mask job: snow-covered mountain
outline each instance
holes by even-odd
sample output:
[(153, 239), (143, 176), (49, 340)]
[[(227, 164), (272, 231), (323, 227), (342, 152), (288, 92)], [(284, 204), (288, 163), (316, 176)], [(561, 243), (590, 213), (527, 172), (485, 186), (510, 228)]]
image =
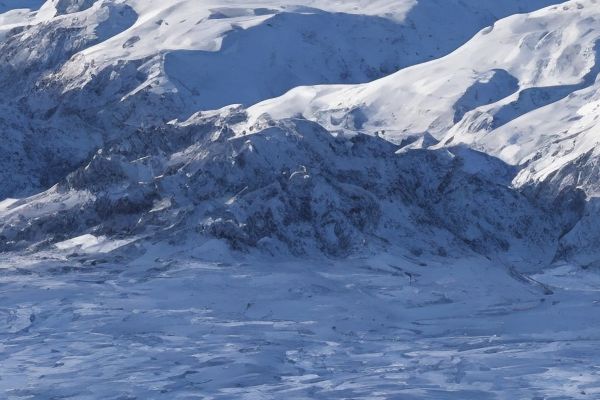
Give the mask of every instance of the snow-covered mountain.
[[(357, 131), (378, 135), (395, 143), (416, 140), (420, 147), (440, 148), (466, 146), (502, 160), (519, 169), (511, 185), (554, 214), (559, 206), (567, 224), (560, 234), (565, 236), (560, 251), (593, 262), (597, 254), (582, 255), (592, 250), (599, 239), (594, 227), (595, 201), (598, 191), (597, 133), (598, 61), (600, 35), (596, 27), (600, 12), (596, 1), (584, 2), (568, 2), (531, 13), (507, 18), (481, 31), (471, 40), (452, 54), (430, 62), (407, 68), (377, 81), (357, 86), (326, 86), (297, 88), (283, 96), (249, 107), (249, 124), (254, 123), (267, 114), (274, 118), (300, 115), (320, 123), (332, 131)], [(425, 147), (421, 144), (422, 137), (430, 138)], [(582, 203), (587, 196), (587, 207)], [(578, 225), (571, 231), (573, 222)]]
[[(452, 54), (437, 60), (405, 69), (375, 82), (357, 86), (330, 86), (298, 88), (277, 99), (269, 100), (250, 108), (254, 119), (266, 112), (276, 118), (299, 114), (319, 122), (331, 129), (362, 130), (368, 132), (380, 132), (389, 140), (400, 143), (402, 139), (427, 132), (434, 135), (445, 145), (466, 144), (515, 165), (525, 165), (540, 148), (558, 138), (559, 129), (579, 125), (584, 114), (592, 114), (598, 69), (597, 63), (599, 34), (595, 30), (600, 11), (594, 2), (568, 2), (563, 5), (505, 19), (481, 31), (470, 41)], [(546, 124), (539, 135), (534, 124)], [(544, 177), (540, 176), (523, 178), (520, 182)], [(550, 163), (550, 157), (543, 157), (543, 163)]]
[(304, 2), (260, 0), (0, 0), (0, 253), (0, 282), (7, 294), (0, 301), (0, 395), (9, 398), (224, 398), (588, 399), (598, 394), (596, 309), (599, 284), (595, 269), (600, 264), (600, 123), (600, 0), (308, 0)]
[[(435, 252), (464, 247), (543, 264), (554, 259), (558, 232), (568, 232), (582, 212), (576, 196), (562, 200), (559, 216), (543, 214), (546, 203), (538, 204), (509, 185), (521, 171), (492, 158), (499, 155), (480, 146), (474, 147), (492, 156), (457, 147), (449, 150), (398, 152), (397, 143), (426, 131), (442, 140), (442, 128), (450, 132), (470, 118), (485, 96), (501, 100), (521, 90), (555, 80), (576, 82), (593, 60), (586, 43), (593, 43), (593, 32), (584, 34), (595, 7), (562, 5), (501, 20), (452, 53), (482, 27), (512, 13), (535, 10), (552, 2), (403, 2), (335, 3), (325, 6), (206, 4), (186, 0), (172, 4), (128, 1), (44, 2), (36, 11), (9, 10), (2, 46), (5, 134), (5, 198), (48, 190), (31, 198), (7, 203), (2, 212), (5, 249), (44, 245), (76, 233), (147, 233), (149, 222), (166, 213), (160, 224), (176, 225), (173, 215), (185, 215), (186, 228), (252, 246), (271, 241), (295, 253), (317, 248), (332, 254), (345, 254), (373, 244), (397, 243), (418, 252)], [(542, 27), (573, 20), (585, 23), (572, 29), (586, 38), (576, 46), (566, 41), (553, 41), (536, 51), (527, 46), (513, 47), (515, 37), (534, 37)], [(411, 237), (427, 229), (442, 229), (447, 240), (410, 240), (405, 243), (395, 237)], [(254, 104), (300, 84), (364, 82), (360, 85), (298, 87), (282, 97)], [(467, 204), (472, 190), (489, 191), (494, 209), (482, 211), (483, 197)], [(302, 185), (291, 191), (286, 180), (306, 175)], [(205, 173), (210, 167), (221, 171), (230, 162), (229, 172), (223, 176)], [(233, 103), (243, 104), (207, 114), (203, 111)], [(237, 158), (258, 158), (252, 170)], [(299, 198), (306, 202), (305, 215), (296, 215)], [(482, 50), (496, 43), (496, 58)], [(351, 148), (366, 143), (357, 160)], [(458, 27), (448, 15), (460, 15), (464, 23)], [(555, 57), (546, 69), (535, 61)], [(278, 163), (279, 154), (295, 154)], [(518, 52), (507, 59), (502, 55), (510, 50)], [(184, 123), (165, 123), (177, 117)], [(561, 211), (576, 202), (577, 209)], [(258, 157), (252, 152), (266, 145)], [(430, 98), (444, 95), (445, 101)]]
[[(298, 85), (333, 83), (358, 83), (371, 81), (404, 67), (439, 57), (454, 50), (480, 29), (509, 14), (532, 10), (555, 2), (547, 0), (473, 1), (383, 1), (305, 2), (302, 7), (286, 2), (274, 6), (268, 1), (249, 3), (197, 1), (71, 1), (19, 2), (3, 0), (4, 10), (12, 9), (0, 16), (0, 49), (2, 73), (0, 77), (5, 121), (6, 150), (2, 149), (2, 171), (11, 181), (0, 190), (2, 196), (14, 197), (32, 194), (57, 182), (75, 167), (85, 162), (103, 144), (129, 130), (160, 124), (175, 118), (185, 118), (195, 112), (236, 103), (250, 104), (280, 95)], [(34, 12), (11, 8), (33, 6)], [(449, 15), (462, 19), (458, 27)], [(56, 150), (47, 151), (55, 143)]]
[[(4, 198), (39, 193), (28, 199), (9, 201), (2, 211), (5, 249), (44, 245), (76, 233), (151, 234), (155, 225), (177, 226), (175, 215), (185, 220), (186, 229), (229, 239), (232, 244), (253, 246), (267, 242), (295, 253), (317, 249), (333, 254), (348, 254), (362, 247), (390, 243), (433, 253), (460, 247), (542, 265), (594, 244), (573, 237), (594, 235), (585, 228), (594, 203), (593, 110), (598, 35), (594, 28), (600, 11), (592, 0), (550, 5), (545, 2), (384, 2), (266, 6), (180, 1), (171, 4), (129, 1), (47, 1), (34, 11), (8, 10), (1, 49), (4, 133)], [(404, 243), (395, 239), (438, 228), (449, 238), (435, 245), (425, 238)], [(292, 216), (300, 197), (305, 199), (305, 214)], [(303, 183), (291, 191), (287, 179), (299, 180)], [(365, 144), (357, 160), (351, 148)], [(214, 167), (226, 175), (206, 173)], [(456, 27), (454, 14), (465, 22)]]

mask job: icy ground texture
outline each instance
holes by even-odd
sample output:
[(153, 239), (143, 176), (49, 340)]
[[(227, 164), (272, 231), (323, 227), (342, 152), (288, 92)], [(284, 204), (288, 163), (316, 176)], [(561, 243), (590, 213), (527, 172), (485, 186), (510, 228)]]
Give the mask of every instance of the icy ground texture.
[(128, 259), (107, 255), (99, 261), (83, 255), (69, 257), (49, 253), (35, 257), (2, 257), (0, 312), (0, 392), (4, 399), (296, 399), (553, 399), (592, 399), (600, 397), (600, 370), (598, 366), (600, 281), (596, 271), (585, 271), (563, 265), (527, 281), (481, 258), (458, 260), (440, 258), (417, 262), (401, 255), (334, 262), (315, 261), (239, 260), (227, 257), (228, 250), (210, 242), (195, 252), (202, 256), (211, 252), (218, 261), (202, 261), (176, 247), (128, 248)]

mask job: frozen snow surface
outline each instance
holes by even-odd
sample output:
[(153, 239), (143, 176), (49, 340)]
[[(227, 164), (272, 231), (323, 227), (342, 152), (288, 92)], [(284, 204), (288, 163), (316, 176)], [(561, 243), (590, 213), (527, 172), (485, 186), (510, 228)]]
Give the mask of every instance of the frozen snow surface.
[(0, 399), (512, 399), (551, 400), (600, 398), (600, 228), (600, 0), (308, 0), (304, 2), (261, 0), (0, 0)]
[(2, 376), (0, 387), (5, 399), (441, 399), (594, 399), (600, 397), (600, 371), (598, 366), (599, 280), (597, 272), (563, 265), (544, 271), (530, 280), (518, 279), (484, 258), (430, 259), (425, 263), (399, 254), (334, 261), (292, 261), (229, 257), (229, 250), (212, 242), (191, 251), (177, 247), (128, 248), (128, 258), (111, 255), (91, 258), (84, 254), (68, 257), (44, 252), (34, 257), (3, 257), (0, 305)]

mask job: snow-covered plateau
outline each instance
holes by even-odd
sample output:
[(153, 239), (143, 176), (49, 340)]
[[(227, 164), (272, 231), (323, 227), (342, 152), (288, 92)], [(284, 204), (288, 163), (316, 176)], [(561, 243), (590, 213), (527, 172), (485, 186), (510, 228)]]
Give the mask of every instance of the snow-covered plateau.
[(301, 4), (288, 0), (0, 0), (0, 399), (324, 399), (553, 400), (600, 399), (600, 0), (306, 0)]

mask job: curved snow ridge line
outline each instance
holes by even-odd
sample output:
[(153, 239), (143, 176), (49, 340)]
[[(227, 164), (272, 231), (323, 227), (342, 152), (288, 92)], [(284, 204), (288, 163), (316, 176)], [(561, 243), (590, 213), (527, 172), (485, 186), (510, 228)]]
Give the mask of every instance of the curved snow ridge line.
[(180, 1), (165, 8), (160, 8), (140, 15), (136, 23), (120, 35), (86, 50), (82, 54), (93, 59), (96, 56), (101, 57), (102, 63), (109, 63), (115, 60), (136, 60), (162, 53), (175, 50), (192, 50), (219, 51), (224, 36), (236, 27), (243, 28), (248, 28), (263, 22), (270, 15), (244, 16), (227, 21), (215, 20), (210, 20), (211, 10), (196, 7), (192, 13), (189, 4)]
[(165, 71), (167, 77), (193, 99), (195, 110), (215, 109), (232, 104), (250, 105), (264, 99), (280, 95), (295, 86), (339, 81), (354, 82), (366, 82), (399, 69), (407, 53), (402, 47), (404, 27), (384, 18), (321, 11), (309, 14), (280, 13), (270, 17), (252, 28), (234, 30), (225, 37), (218, 52), (182, 51), (170, 51), (165, 57)]
[[(281, 12), (294, 13), (308, 13), (323, 12), (319, 9), (304, 7), (291, 7), (283, 5), (273, 7), (269, 1), (257, 2), (253, 5), (247, 3), (241, 4), (237, 8), (235, 2), (230, 2), (205, 1), (199, 4), (194, 0), (182, 0), (174, 2), (170, 2), (166, 7), (164, 2), (151, 2), (142, 6), (138, 1), (125, 1), (140, 13), (139, 21), (128, 30), (129, 37), (139, 37), (139, 42), (132, 51), (137, 51), (129, 54), (120, 54), (118, 48), (111, 47), (112, 41), (88, 50), (83, 54), (101, 53), (107, 59), (140, 59), (159, 53), (177, 50), (219, 51), (222, 39), (227, 33), (240, 29), (247, 29), (263, 23), (267, 19)], [(217, 6), (230, 3), (230, 7), (217, 7)]]
[[(323, 27), (347, 26), (339, 21), (344, 13), (349, 21), (353, 19), (350, 8), (316, 1), (303, 8), (286, 4), (276, 7), (268, 7), (268, 1), (248, 4), (204, 2), (199, 8), (197, 2), (181, 1), (166, 6), (152, 3), (154, 7), (134, 1), (127, 1), (140, 15), (138, 22), (126, 32), (81, 52), (87, 63), (96, 65), (96, 70), (116, 61), (149, 59), (165, 52), (168, 65), (172, 66), (170, 52), (183, 50), (198, 51), (194, 57), (187, 57), (181, 68), (166, 67), (165, 78), (185, 92), (179, 95), (189, 104), (190, 110), (216, 108), (230, 104), (249, 104), (282, 94), (297, 85), (371, 81), (409, 65), (416, 64), (448, 53), (468, 39), (483, 26), (511, 12), (527, 10), (556, 2), (549, 0), (540, 0), (524, 3), (519, 0), (501, 4), (468, 4), (443, 2), (439, 4), (416, 3), (406, 0), (402, 3), (405, 8), (403, 20), (398, 18), (397, 6), (391, 2), (378, 2), (381, 15), (357, 16), (370, 22), (366, 26), (389, 25), (381, 33), (373, 32), (371, 40), (361, 44), (354, 55), (348, 49), (341, 52), (332, 46), (316, 43), (321, 49), (304, 54), (303, 42), (293, 38), (291, 43), (284, 43), (290, 35), (302, 33), (307, 43), (312, 40), (336, 43), (341, 40), (334, 36), (320, 39)], [(300, 27), (282, 27), (283, 31), (272, 34), (280, 36), (280, 44), (265, 46), (261, 34), (252, 39), (254, 32), (284, 14), (302, 16), (316, 16), (328, 14), (332, 20), (314, 26), (314, 32), (307, 31), (310, 17)], [(229, 86), (214, 81), (222, 70), (240, 69), (240, 65), (245, 65), (241, 70), (249, 75), (247, 79), (239, 78), (238, 86), (243, 87), (265, 75), (280, 76), (273, 81), (289, 81), (287, 85), (263, 83), (257, 88), (242, 90), (239, 99), (231, 94), (218, 101), (209, 101), (218, 94), (227, 92)], [(319, 51), (339, 53), (334, 59), (335, 66), (325, 65), (320, 71), (333, 71), (322, 78), (319, 73), (301, 69), (296, 65), (313, 57), (322, 64), (328, 55)], [(465, 14), (467, 23), (460, 28), (453, 28), (448, 13)], [(383, 53), (383, 48), (394, 49), (397, 54), (381, 61), (373, 53)], [(368, 74), (353, 72), (351, 67), (363, 58)], [(239, 41), (239, 47), (227, 51), (223, 47), (223, 40)], [(275, 67), (270, 65), (268, 51), (278, 56)], [(219, 64), (213, 69), (203, 66), (207, 58)], [(383, 35), (391, 42), (378, 44), (376, 40)], [(356, 38), (361, 38), (357, 28), (349, 25), (350, 32), (356, 31)], [(285, 50), (298, 53), (296, 57), (285, 56)], [(438, 28), (423, 30), (426, 24), (433, 26), (441, 24)], [(412, 52), (419, 42), (424, 48)], [(229, 59), (231, 53), (245, 53)], [(204, 54), (200, 52), (216, 52), (220, 55)], [(182, 75), (178, 72), (182, 68), (188, 72)], [(369, 32), (367, 28), (359, 27), (360, 31)]]
[(49, 23), (62, 17), (67, 18), (71, 18), (69, 14), (73, 14), (85, 11), (97, 5), (99, 6), (100, 1), (94, 0), (0, 0), (0, 40), (4, 39), (3, 35), (8, 33), (12, 30), (21, 28), (37, 24), (42, 24)]
[[(589, 0), (585, 7), (579, 7), (580, 2), (568, 2), (561, 6), (552, 6), (526, 14), (514, 15), (496, 22), (493, 29), (486, 29), (480, 32), (466, 44), (447, 56), (422, 64), (410, 67), (371, 83), (355, 86), (322, 86), (314, 88), (296, 88), (280, 98), (268, 100), (249, 108), (250, 120), (255, 120), (264, 113), (269, 113), (274, 119), (300, 114), (317, 121), (332, 129), (355, 129), (353, 125), (345, 126), (336, 125), (335, 120), (344, 121), (343, 115), (359, 107), (368, 118), (366, 125), (370, 131), (386, 130), (388, 139), (399, 142), (404, 136), (430, 131), (439, 137), (454, 124), (456, 106), (471, 87), (484, 80), (486, 75), (495, 70), (501, 69), (519, 81), (519, 89), (535, 86), (543, 86), (577, 84), (581, 82), (582, 75), (592, 67), (594, 60), (587, 55), (593, 54), (594, 36), (588, 32), (593, 26), (598, 13), (593, 1)], [(549, 32), (559, 32), (565, 25), (565, 47), (553, 39)], [(534, 65), (539, 60), (550, 60), (548, 65)], [(506, 93), (492, 94), (490, 101)], [(497, 90), (506, 90), (499, 85)]]
[(19, 10), (19, 11), (24, 10), (34, 11), (40, 8), (44, 4), (45, 0), (0, 0), (0, 18), (2, 17), (2, 13)]
[(55, 10), (55, 16), (75, 13), (83, 11), (90, 8), (96, 3), (98, 3), (98, 0), (50, 0), (45, 3), (45, 5), (41, 8), (40, 13), (44, 13), (46, 8)]

